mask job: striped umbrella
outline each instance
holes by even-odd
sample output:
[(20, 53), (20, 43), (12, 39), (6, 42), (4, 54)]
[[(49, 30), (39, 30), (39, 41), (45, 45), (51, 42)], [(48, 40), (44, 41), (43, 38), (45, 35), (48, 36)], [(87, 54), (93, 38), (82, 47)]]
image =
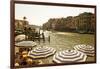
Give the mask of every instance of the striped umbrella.
[(15, 45), (19, 47), (25, 46), (23, 47), (35, 46), (37, 45), (36, 42), (30, 41), (22, 41), (15, 44)]
[(61, 51), (55, 54), (53, 58), (53, 61), (57, 63), (65, 63), (78, 62), (85, 62), (87, 57), (86, 54), (83, 53), (79, 51), (75, 50), (64, 50), (66, 51)]
[(81, 44), (82, 45), (78, 45), (74, 46), (74, 49), (85, 53), (89, 56), (94, 56), (94, 51), (95, 53), (94, 47), (89, 45)]
[(34, 58), (34, 59), (39, 58), (45, 58), (51, 55), (55, 54), (56, 50), (54, 48), (50, 47), (42, 46), (44, 47), (37, 47), (33, 49), (33, 50), (28, 53), (28, 56)]
[(21, 52), (25, 50), (32, 50), (33, 47), (37, 45), (37, 43), (32, 41), (20, 41), (22, 42), (15, 43), (16, 48), (15, 46), (16, 51)]

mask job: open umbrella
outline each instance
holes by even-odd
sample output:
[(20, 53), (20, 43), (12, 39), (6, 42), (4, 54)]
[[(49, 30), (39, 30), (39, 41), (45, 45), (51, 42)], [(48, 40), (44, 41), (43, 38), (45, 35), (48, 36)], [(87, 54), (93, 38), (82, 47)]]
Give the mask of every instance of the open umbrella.
[(65, 51), (61, 51), (55, 54), (53, 58), (53, 61), (57, 63), (65, 63), (78, 62), (85, 62), (87, 57), (86, 54), (83, 53), (79, 51), (75, 50), (63, 50)]
[(78, 45), (74, 46), (74, 49), (85, 53), (89, 56), (94, 56), (94, 51), (95, 53), (94, 47), (89, 45), (81, 44), (82, 45)]
[[(22, 52), (22, 51), (27, 50), (32, 50), (33, 47), (37, 45), (37, 43), (32, 41), (20, 41), (22, 42), (15, 43), (16, 48), (17, 50)], [(19, 49), (17, 49), (17, 48), (18, 48)]]
[(18, 35), (15, 37), (15, 41), (17, 41), (15, 42), (25, 40), (26, 35), (22, 34)]
[(23, 47), (35, 46), (37, 45), (36, 42), (30, 41), (22, 41), (15, 44), (15, 45), (19, 47), (25, 46)]
[(28, 53), (28, 56), (34, 58), (32, 59), (41, 58), (45, 58), (51, 55), (55, 54), (56, 50), (54, 48), (50, 47), (42, 46), (44, 47), (37, 47), (33, 49), (33, 50)]

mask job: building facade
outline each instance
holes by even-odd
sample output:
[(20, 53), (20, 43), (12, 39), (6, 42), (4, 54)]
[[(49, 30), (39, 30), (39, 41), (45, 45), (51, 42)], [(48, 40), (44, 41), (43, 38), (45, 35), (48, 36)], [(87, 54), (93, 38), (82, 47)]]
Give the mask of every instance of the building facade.
[(28, 21), (20, 20), (16, 19), (15, 22), (15, 30), (25, 30), (23, 29), (29, 25), (29, 22)]

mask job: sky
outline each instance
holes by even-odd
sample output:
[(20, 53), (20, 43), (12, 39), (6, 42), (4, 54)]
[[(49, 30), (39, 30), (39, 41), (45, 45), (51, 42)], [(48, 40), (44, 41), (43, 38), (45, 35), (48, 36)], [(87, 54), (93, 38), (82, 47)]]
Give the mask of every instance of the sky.
[(54, 6), (40, 5), (36, 5), (22, 4), (15, 4), (15, 19), (19, 19), (22, 20), (24, 16), (28, 19), (25, 20), (29, 21), (29, 24), (38, 25), (38, 26), (42, 26), (42, 24), (47, 22), (50, 18), (62, 18), (62, 17), (66, 18), (68, 16), (76, 16), (80, 14), (81, 13), (85, 12), (89, 12), (94, 13), (94, 8), (86, 8), (76, 7), (72, 7), (62, 6), (64, 7), (58, 6)]

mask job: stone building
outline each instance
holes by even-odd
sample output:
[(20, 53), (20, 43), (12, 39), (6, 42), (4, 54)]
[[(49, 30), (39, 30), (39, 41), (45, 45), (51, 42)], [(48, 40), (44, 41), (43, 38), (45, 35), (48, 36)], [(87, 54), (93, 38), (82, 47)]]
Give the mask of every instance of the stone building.
[(79, 32), (84, 32), (82, 33), (87, 32), (91, 32), (95, 31), (95, 15), (91, 13), (86, 12), (79, 14), (79, 15), (74, 17), (75, 27), (76, 25), (76, 30)]
[(29, 25), (29, 22), (28, 21), (20, 20), (16, 19), (15, 22), (15, 30), (25, 30), (23, 29)]

